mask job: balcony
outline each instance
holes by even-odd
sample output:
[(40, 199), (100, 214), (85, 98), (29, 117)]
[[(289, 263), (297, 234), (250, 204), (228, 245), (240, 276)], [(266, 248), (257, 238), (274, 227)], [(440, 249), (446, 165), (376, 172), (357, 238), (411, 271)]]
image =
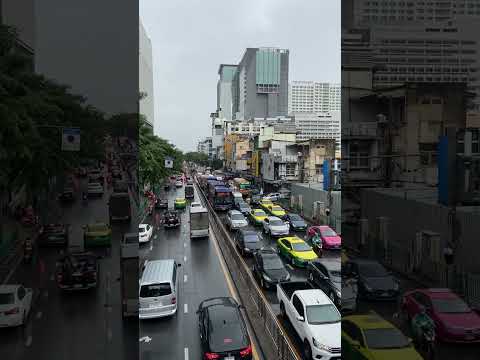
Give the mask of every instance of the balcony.
[(298, 156), (296, 155), (274, 155), (273, 157), (273, 161), (276, 163), (297, 163), (298, 161)]
[(366, 139), (371, 138), (378, 138), (379, 136), (377, 122), (360, 122), (356, 123), (351, 121), (350, 123), (342, 124), (341, 133), (343, 138), (362, 138)]

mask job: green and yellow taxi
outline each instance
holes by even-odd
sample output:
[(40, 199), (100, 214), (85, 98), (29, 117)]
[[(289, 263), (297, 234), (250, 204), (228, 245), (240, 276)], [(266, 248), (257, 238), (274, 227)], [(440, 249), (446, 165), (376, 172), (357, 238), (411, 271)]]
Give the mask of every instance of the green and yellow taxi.
[(407, 338), (398, 328), (375, 313), (363, 315), (353, 315), (342, 317), (342, 330), (341, 334), (342, 346), (342, 358), (354, 360), (422, 360), (422, 358), (413, 346), (411, 339)]
[(249, 212), (249, 216), (253, 224), (257, 226), (262, 225), (264, 220), (267, 216), (267, 215), (264, 210), (260, 209), (256, 208), (258, 209), (252, 209), (250, 213)]
[(304, 240), (296, 236), (290, 236), (288, 237), (282, 237), (277, 240), (277, 245), (280, 253), (285, 259), (289, 261), (292, 266), (305, 267), (307, 266), (308, 262), (312, 261), (318, 258), (317, 254), (313, 250), (311, 246), (307, 244)]
[(269, 207), (274, 205), (274, 203), (270, 200), (272, 199), (266, 198), (262, 198), (259, 203), (260, 207), (267, 211), (269, 211)]
[(187, 203), (185, 198), (176, 198), (174, 202), (174, 208), (177, 209), (182, 209), (186, 208), (186, 203)]
[(107, 223), (97, 222), (96, 223), (90, 224), (84, 226), (84, 247), (111, 246), (111, 238), (112, 232), (110, 227)]
[(267, 210), (274, 216), (282, 218), (282, 217), (286, 215), (286, 212), (281, 206), (274, 204), (270, 205), (267, 205)]

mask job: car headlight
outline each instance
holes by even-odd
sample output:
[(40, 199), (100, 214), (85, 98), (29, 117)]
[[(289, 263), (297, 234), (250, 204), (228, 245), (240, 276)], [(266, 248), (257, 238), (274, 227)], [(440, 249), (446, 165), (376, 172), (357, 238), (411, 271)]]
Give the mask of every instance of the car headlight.
[(323, 350), (329, 352), (330, 352), (331, 349), (327, 346), (319, 342), (313, 337), (312, 340), (314, 347), (316, 347), (318, 349)]
[(273, 280), (271, 278), (264, 274), (263, 275), (264, 280), (271, 282)]

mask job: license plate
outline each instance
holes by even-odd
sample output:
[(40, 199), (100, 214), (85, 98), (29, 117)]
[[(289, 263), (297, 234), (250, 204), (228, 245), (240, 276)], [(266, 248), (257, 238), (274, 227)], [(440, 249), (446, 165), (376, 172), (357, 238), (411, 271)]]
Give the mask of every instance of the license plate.
[(236, 359), (232, 356), (228, 356), (228, 357), (223, 358), (226, 360), (234, 360)]

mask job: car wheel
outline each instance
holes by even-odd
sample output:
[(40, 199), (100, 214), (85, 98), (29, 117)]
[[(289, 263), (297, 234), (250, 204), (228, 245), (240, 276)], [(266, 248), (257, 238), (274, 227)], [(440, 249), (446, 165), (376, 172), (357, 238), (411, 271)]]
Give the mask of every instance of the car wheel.
[(309, 343), (306, 339), (304, 342), (304, 350), (305, 358), (308, 360), (312, 360), (312, 351)]
[(283, 303), (282, 301), (280, 304), (280, 311), (281, 315), (285, 320), (287, 317), (284, 304)]

